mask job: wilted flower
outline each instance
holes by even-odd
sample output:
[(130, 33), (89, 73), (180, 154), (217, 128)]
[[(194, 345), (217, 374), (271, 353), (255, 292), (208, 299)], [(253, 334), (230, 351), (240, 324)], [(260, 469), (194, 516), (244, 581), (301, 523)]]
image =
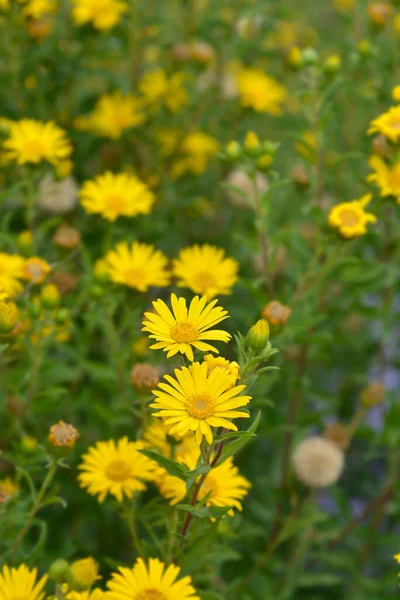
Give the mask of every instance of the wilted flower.
[(339, 423), (334, 423), (327, 426), (323, 437), (333, 443), (342, 450), (346, 450), (349, 446), (350, 442), (349, 428), (346, 426)]
[(136, 363), (133, 368), (130, 377), (132, 383), (139, 391), (145, 390), (150, 391), (155, 388), (158, 383), (160, 379), (158, 370), (147, 363)]
[(286, 323), (290, 316), (292, 312), (291, 308), (287, 306), (282, 304), (278, 301), (275, 300), (268, 303), (265, 307), (262, 312), (262, 316), (272, 325), (282, 325)]
[(44, 177), (40, 183), (39, 188), (38, 206), (44, 211), (53, 214), (64, 214), (74, 209), (77, 203), (77, 197), (78, 187), (73, 177), (68, 177), (57, 181), (53, 176), (49, 174)]
[[(230, 173), (226, 181), (229, 187), (226, 192), (229, 199), (235, 206), (250, 208), (254, 206), (256, 201), (256, 194), (263, 195), (268, 189), (268, 179), (261, 173), (257, 173), (255, 177), (255, 183), (246, 172), (240, 169), (236, 169)], [(233, 189), (237, 187), (237, 191)]]
[(293, 465), (297, 478), (306, 485), (313, 488), (325, 488), (337, 482), (344, 468), (344, 453), (332, 442), (319, 436), (314, 436), (300, 442), (295, 449), (292, 457)]
[(77, 429), (71, 425), (66, 423), (60, 420), (57, 424), (51, 426), (50, 431), (48, 438), (50, 442), (54, 447), (59, 448), (73, 448), (79, 436)]
[(72, 249), (79, 245), (81, 238), (80, 232), (76, 229), (67, 225), (63, 224), (58, 227), (53, 237), (53, 241), (57, 246), (68, 249)]

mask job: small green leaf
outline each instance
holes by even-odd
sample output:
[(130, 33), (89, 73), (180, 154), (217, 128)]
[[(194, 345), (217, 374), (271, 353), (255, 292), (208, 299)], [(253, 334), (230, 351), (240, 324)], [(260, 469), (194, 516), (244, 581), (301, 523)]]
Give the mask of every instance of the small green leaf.
[(207, 473), (211, 470), (211, 466), (208, 464), (200, 464), (197, 468), (193, 470), (188, 472), (186, 475), (186, 488), (188, 491), (195, 482), (199, 476)]
[(227, 514), (234, 507), (230, 506), (225, 507), (211, 506), (208, 507), (204, 506), (193, 506), (186, 504), (179, 504), (175, 507), (186, 512), (188, 512), (194, 516), (200, 519), (209, 518), (218, 518)]
[(184, 465), (172, 460), (165, 457), (159, 453), (153, 450), (137, 450), (141, 453), (150, 459), (153, 460), (162, 467), (171, 475), (176, 477), (186, 482), (190, 473), (189, 469)]
[(241, 435), (237, 440), (225, 445), (220, 457), (214, 466), (216, 467), (222, 464), (231, 456), (233, 456), (243, 448), (249, 441), (253, 436), (249, 435), (249, 433), (254, 434), (258, 428), (261, 418), (261, 411), (259, 411), (256, 417), (253, 422), (250, 426), (245, 433), (245, 435)]

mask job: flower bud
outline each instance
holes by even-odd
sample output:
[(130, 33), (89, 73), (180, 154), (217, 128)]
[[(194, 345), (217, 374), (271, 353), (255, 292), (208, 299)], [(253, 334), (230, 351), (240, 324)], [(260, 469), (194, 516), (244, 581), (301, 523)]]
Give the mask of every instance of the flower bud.
[(291, 68), (296, 70), (301, 68), (303, 63), (302, 57), (302, 53), (298, 46), (292, 46), (289, 51), (287, 57), (287, 61), (289, 65)]
[(372, 382), (361, 391), (360, 398), (361, 403), (362, 407), (366, 409), (370, 409), (382, 403), (384, 399), (384, 387), (383, 383), (378, 381)]
[(40, 296), (41, 304), (44, 308), (51, 309), (55, 308), (60, 302), (60, 293), (57, 286), (53, 284), (47, 284), (42, 288)]
[(157, 385), (160, 379), (158, 370), (149, 364), (145, 363), (136, 363), (133, 368), (130, 376), (130, 380), (137, 390), (142, 391), (150, 391), (154, 389)]
[(309, 47), (304, 49), (301, 54), (301, 58), (303, 65), (308, 67), (311, 66), (315, 66), (319, 61), (319, 56), (317, 52), (314, 48)]
[(55, 317), (55, 321), (59, 324), (63, 324), (70, 319), (70, 311), (66, 308), (61, 308), (57, 313)]
[(370, 5), (369, 4), (367, 11), (370, 18), (372, 22), (376, 25), (380, 27), (384, 26), (393, 12), (393, 7), (387, 2), (376, 2)]
[(93, 297), (96, 298), (100, 298), (103, 296), (104, 296), (105, 291), (103, 287), (99, 285), (92, 285), (90, 288), (90, 292)]
[(32, 436), (28, 435), (26, 435), (21, 439), (20, 446), (22, 451), (27, 454), (32, 454), (36, 449), (38, 445), (38, 443), (37, 439)]
[(336, 54), (332, 54), (332, 55), (328, 57), (324, 63), (323, 68), (325, 73), (329, 75), (332, 75), (336, 73), (340, 70), (341, 64), (341, 60), (340, 56)]
[(104, 283), (108, 281), (109, 279), (109, 273), (106, 261), (103, 259), (98, 259), (95, 264), (94, 267), (93, 274), (96, 281), (100, 283)]
[(349, 447), (350, 442), (349, 431), (348, 427), (339, 423), (334, 423), (327, 426), (324, 435), (324, 439), (329, 440), (339, 448), (344, 451)]
[(76, 428), (73, 426), (62, 421), (60, 421), (56, 424), (52, 425), (49, 432), (48, 439), (52, 453), (60, 457), (68, 455), (72, 450), (77, 440), (80, 436)]
[(270, 167), (273, 162), (273, 157), (269, 154), (265, 154), (258, 158), (258, 159), (256, 163), (257, 169), (261, 171), (268, 171)]
[(76, 229), (72, 227), (62, 224), (56, 231), (53, 237), (53, 242), (58, 246), (67, 249), (73, 249), (79, 244), (81, 239), (80, 232)]
[(250, 348), (256, 352), (261, 353), (265, 348), (269, 340), (269, 326), (268, 322), (264, 319), (259, 319), (256, 324), (252, 326), (248, 332), (246, 337), (246, 341)]
[(306, 186), (308, 185), (310, 181), (308, 173), (304, 165), (296, 165), (293, 169), (291, 175), (293, 182), (300, 187)]
[(29, 256), (32, 250), (33, 240), (32, 234), (29, 230), (25, 230), (18, 235), (16, 239), (17, 246), (19, 251), (25, 256)]
[(7, 335), (11, 334), (18, 322), (19, 318), (19, 310), (15, 303), (11, 302), (0, 301), (0, 334)]
[(98, 565), (92, 557), (88, 557), (81, 560), (76, 561), (71, 564), (67, 577), (69, 588), (75, 591), (83, 591), (89, 589), (98, 578)]
[(69, 563), (63, 559), (58, 559), (52, 563), (48, 571), (49, 578), (59, 583), (63, 583), (69, 571), (70, 567)]
[(245, 149), (248, 150), (248, 153), (254, 156), (258, 156), (260, 149), (260, 141), (258, 137), (254, 132), (250, 131), (248, 131), (245, 138), (244, 145)]
[(228, 143), (226, 147), (226, 153), (227, 157), (233, 160), (239, 158), (242, 152), (242, 149), (240, 145), (237, 141), (233, 140), (229, 142)]

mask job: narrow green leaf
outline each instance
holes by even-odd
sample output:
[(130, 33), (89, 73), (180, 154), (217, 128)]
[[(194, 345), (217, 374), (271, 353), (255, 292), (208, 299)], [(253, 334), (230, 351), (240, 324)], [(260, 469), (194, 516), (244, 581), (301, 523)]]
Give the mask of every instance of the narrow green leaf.
[(171, 475), (176, 477), (186, 482), (190, 473), (189, 469), (184, 465), (172, 460), (165, 457), (159, 453), (153, 450), (137, 450), (141, 453), (152, 460), (153, 460), (162, 467)]
[(175, 507), (186, 512), (188, 512), (194, 516), (200, 519), (209, 518), (218, 518), (227, 514), (233, 507), (231, 506), (224, 507), (212, 506), (207, 507), (205, 506), (193, 506), (186, 504), (179, 504)]
[(248, 433), (254, 434), (258, 428), (261, 418), (261, 411), (259, 411), (256, 417), (253, 422), (247, 430), (247, 435), (241, 436), (236, 440), (230, 443), (225, 445), (220, 457), (217, 462), (214, 466), (216, 467), (222, 464), (231, 456), (233, 456), (243, 448), (250, 440), (252, 436), (249, 436)]

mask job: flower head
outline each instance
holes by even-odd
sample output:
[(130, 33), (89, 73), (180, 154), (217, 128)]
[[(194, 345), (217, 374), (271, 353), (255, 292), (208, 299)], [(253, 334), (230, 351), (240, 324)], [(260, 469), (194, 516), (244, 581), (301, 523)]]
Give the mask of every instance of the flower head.
[(39, 19), (42, 17), (56, 12), (58, 8), (57, 0), (28, 0), (25, 4), (23, 10), (24, 15), (33, 19)]
[(372, 196), (368, 194), (357, 200), (341, 203), (333, 207), (330, 212), (328, 218), (329, 225), (338, 229), (339, 233), (344, 237), (351, 238), (363, 235), (367, 233), (367, 224), (370, 222), (375, 223), (377, 219), (376, 216), (365, 211), (365, 207), (369, 202)]
[(72, 16), (77, 25), (81, 25), (87, 23), (91, 23), (93, 27), (99, 30), (109, 30), (119, 23), (123, 14), (128, 11), (128, 5), (123, 0), (73, 0)]
[(123, 501), (124, 496), (131, 498), (135, 492), (146, 490), (145, 482), (154, 480), (157, 467), (158, 465), (137, 451), (146, 447), (142, 441), (130, 442), (126, 436), (116, 442), (112, 440), (99, 442), (93, 447), (89, 448), (88, 453), (83, 456), (83, 460), (78, 468), (83, 472), (78, 475), (80, 486), (86, 488), (89, 494), (98, 496), (99, 502), (103, 502), (108, 493), (113, 495), (119, 502)]
[(187, 93), (183, 85), (185, 77), (184, 73), (180, 72), (174, 73), (169, 79), (163, 69), (159, 69), (145, 73), (138, 84), (138, 88), (144, 98), (145, 103), (153, 110), (157, 110), (163, 105), (173, 113), (177, 113), (181, 107), (187, 104), (188, 100)]
[(142, 558), (138, 558), (132, 569), (120, 567), (118, 572), (112, 574), (111, 580), (107, 584), (108, 589), (107, 596), (108, 600), (200, 600), (191, 584), (191, 578), (188, 576), (177, 580), (181, 569), (175, 565), (167, 566), (156, 558), (150, 558), (147, 566)]
[(380, 196), (383, 197), (393, 196), (399, 205), (400, 203), (400, 161), (395, 162), (393, 165), (388, 165), (380, 156), (375, 155), (370, 158), (369, 163), (370, 166), (375, 172), (371, 174), (367, 177), (367, 181), (371, 182), (375, 182), (380, 189)]
[(151, 390), (158, 384), (159, 380), (159, 370), (146, 363), (136, 363), (133, 368), (130, 377), (132, 384), (139, 390)]
[(171, 427), (166, 425), (164, 421), (160, 419), (154, 419), (150, 426), (145, 430), (143, 438), (151, 448), (153, 448), (160, 452), (163, 456), (177, 460), (178, 462), (182, 462), (183, 458), (189, 453), (199, 448), (195, 440), (195, 436), (190, 432), (189, 432), (183, 436), (179, 436), (170, 432)]
[(273, 300), (267, 304), (264, 308), (262, 312), (262, 316), (272, 325), (282, 325), (286, 323), (290, 316), (292, 312), (291, 308), (279, 302), (280, 301)]
[(53, 122), (43, 122), (31, 119), (22, 119), (11, 124), (9, 136), (3, 144), (6, 158), (10, 160), (15, 160), (19, 165), (28, 164), (37, 164), (44, 161), (57, 165), (69, 157), (72, 152), (72, 147), (64, 131)]
[(344, 454), (342, 450), (331, 441), (318, 436), (314, 436), (300, 442), (295, 449), (292, 459), (295, 472), (299, 480), (310, 487), (315, 488), (321, 488), (328, 487), (337, 482), (344, 468)]
[(204, 356), (204, 362), (207, 366), (207, 372), (209, 376), (215, 369), (219, 369), (224, 373), (226, 378), (229, 378), (232, 387), (234, 387), (240, 375), (240, 367), (236, 361), (230, 361), (222, 357), (216, 357), (210, 354)]
[(184, 249), (180, 251), (179, 258), (173, 261), (173, 273), (178, 279), (178, 287), (187, 287), (197, 294), (204, 295), (210, 300), (218, 294), (230, 294), (232, 286), (236, 283), (238, 276), (237, 274), (239, 266), (238, 262), (234, 259), (225, 257), (225, 251), (206, 244), (204, 245), (195, 245)]
[(24, 266), (24, 277), (28, 280), (36, 284), (42, 283), (45, 279), (48, 274), (51, 270), (50, 265), (45, 261), (37, 257), (32, 257), (27, 259)]
[(199, 175), (205, 171), (209, 163), (219, 149), (219, 143), (215, 138), (201, 131), (195, 131), (185, 136), (179, 148), (179, 152), (182, 156), (173, 163), (171, 173), (174, 178), (178, 178), (187, 173), (191, 173), (195, 175)]
[[(239, 473), (238, 468), (234, 465), (232, 456), (216, 468), (211, 469), (201, 485), (198, 495), (198, 500), (200, 501), (207, 496), (205, 503), (206, 506), (231, 507), (241, 511), (242, 507), (241, 501), (245, 498), (251, 485), (249, 481)], [(167, 474), (161, 481), (159, 485), (160, 493), (166, 498), (170, 500), (170, 504), (174, 505), (183, 500), (186, 496), (187, 492), (185, 482), (177, 478)], [(183, 462), (192, 470), (197, 466), (196, 453), (192, 453), (183, 458)], [(234, 516), (234, 512), (231, 508), (228, 513), (229, 516)], [(197, 458), (200, 452), (197, 449)]]
[(369, 5), (367, 11), (370, 18), (376, 25), (383, 26), (391, 15), (393, 11), (393, 7), (387, 2), (374, 2)]
[(370, 134), (379, 133), (390, 140), (391, 142), (396, 143), (400, 140), (400, 105), (393, 107), (372, 121), (368, 133)]
[(207, 363), (199, 363), (195, 362), (189, 368), (175, 369), (175, 378), (165, 374), (164, 378), (168, 383), (161, 382), (153, 392), (156, 398), (150, 406), (158, 410), (153, 416), (162, 417), (166, 425), (171, 426), (170, 433), (182, 435), (190, 431), (195, 432), (197, 442), (201, 443), (204, 434), (208, 443), (212, 444), (213, 438), (212, 427), (223, 427), (237, 432), (237, 427), (229, 419), (242, 418), (249, 418), (248, 412), (236, 410), (245, 406), (251, 401), (251, 396), (240, 396), (241, 392), (245, 389), (245, 385), (232, 387), (230, 378), (226, 377), (224, 369), (214, 369), (210, 374)]
[(168, 261), (161, 251), (155, 249), (152, 245), (141, 243), (134, 241), (130, 246), (125, 242), (120, 243), (111, 251), (105, 257), (110, 278), (114, 282), (136, 289), (141, 292), (146, 292), (151, 286), (160, 287), (166, 287), (169, 283), (170, 275), (167, 269)]
[(58, 448), (65, 447), (69, 448), (73, 448), (76, 442), (79, 437), (79, 433), (75, 427), (60, 420), (58, 423), (54, 425), (50, 428), (50, 432), (48, 438), (52, 445)]
[(97, 135), (107, 137), (116, 140), (120, 139), (124, 132), (140, 124), (145, 120), (139, 100), (134, 95), (124, 95), (119, 92), (104, 95), (100, 98), (92, 112), (87, 116), (81, 117), (77, 119), (76, 126), (81, 129), (91, 131)]
[(0, 252), (0, 298), (14, 297), (22, 291), (22, 285), (19, 280), (24, 278), (24, 267), (25, 261), (20, 255), (11, 255)]
[(260, 352), (265, 349), (269, 339), (269, 325), (267, 319), (259, 319), (256, 324), (251, 327), (247, 334), (246, 339), (249, 346), (256, 352)]
[(212, 340), (228, 342), (232, 335), (222, 330), (214, 330), (210, 328), (229, 317), (227, 311), (220, 307), (216, 307), (217, 299), (208, 304), (205, 296), (201, 298), (195, 296), (187, 309), (186, 301), (183, 297), (177, 298), (176, 294), (171, 295), (172, 312), (161, 299), (153, 302), (154, 312), (146, 312), (142, 330), (150, 333), (150, 337), (158, 342), (152, 345), (151, 349), (163, 349), (167, 354), (167, 359), (178, 353), (185, 354), (190, 361), (194, 361), (193, 347), (203, 352), (208, 351), (219, 353), (217, 349), (204, 341)]
[(44, 575), (39, 581), (37, 578), (37, 568), (30, 570), (25, 564), (21, 564), (18, 568), (15, 568), (4, 565), (0, 575), (0, 596), (1, 600), (14, 600), (17, 598), (23, 598), (23, 600), (41, 600), (45, 596), (43, 589), (48, 577)]
[(19, 310), (17, 306), (12, 302), (4, 302), (0, 300), (0, 334), (8, 335), (13, 331), (17, 324), (19, 319)]
[(246, 68), (241, 70), (237, 74), (237, 82), (240, 99), (242, 106), (249, 107), (258, 112), (266, 112), (275, 116), (280, 115), (282, 111), (282, 105), (286, 95), (286, 90), (281, 84), (272, 77), (264, 73), (262, 70), (253, 68)]
[(91, 589), (80, 591), (70, 591), (65, 595), (66, 600), (105, 600), (106, 596), (106, 592), (98, 588)]
[(124, 173), (118, 174), (114, 174), (110, 172), (106, 173), (84, 183), (80, 193), (81, 203), (87, 213), (91, 214), (98, 213), (104, 218), (112, 222), (116, 220), (119, 216), (132, 217), (138, 214), (149, 214), (155, 199), (153, 194), (146, 184), (139, 180), (136, 176)]
[(98, 574), (98, 564), (91, 556), (74, 562), (70, 566), (70, 572), (74, 582), (77, 584), (78, 588), (81, 588), (82, 590), (90, 588), (96, 580), (100, 578)]

